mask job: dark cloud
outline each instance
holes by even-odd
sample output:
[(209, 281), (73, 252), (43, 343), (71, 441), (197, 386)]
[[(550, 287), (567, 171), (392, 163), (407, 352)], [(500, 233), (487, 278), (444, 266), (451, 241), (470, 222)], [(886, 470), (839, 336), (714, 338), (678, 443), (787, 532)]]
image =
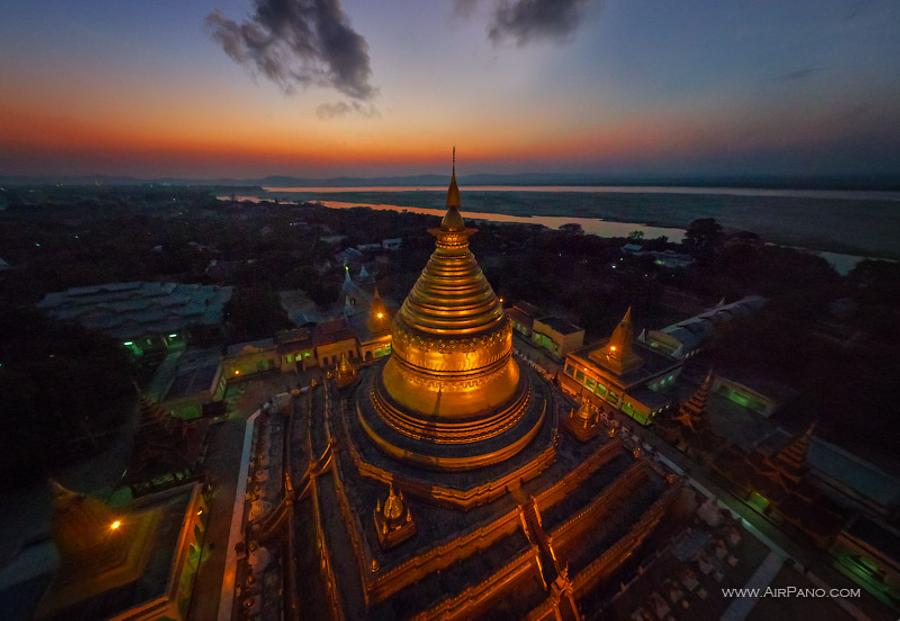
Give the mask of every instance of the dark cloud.
[(356, 100), (369, 100), (379, 92), (370, 82), (372, 75), (366, 39), (352, 28), (339, 0), (254, 0), (255, 11), (248, 20), (239, 23), (227, 18), (218, 9), (207, 16), (206, 21), (213, 37), (228, 55), (237, 62), (253, 69), (279, 85), (284, 91), (290, 93), (298, 86), (318, 85), (332, 87)]
[[(496, 44), (510, 40), (521, 46), (536, 40), (547, 40), (557, 42), (564, 42), (569, 40), (581, 22), (588, 0), (487, 0), (491, 5), (491, 16), (488, 28), (488, 37)], [(472, 15), (479, 0), (456, 0), (456, 12), (464, 16)]]
[(817, 67), (809, 67), (785, 73), (778, 76), (778, 79), (792, 81), (807, 79), (812, 76), (821, 71), (821, 68)]
[(319, 118), (324, 120), (345, 117), (349, 115), (358, 115), (364, 118), (377, 118), (381, 116), (376, 108), (371, 104), (363, 104), (357, 101), (341, 102), (321, 104), (316, 108), (316, 113)]

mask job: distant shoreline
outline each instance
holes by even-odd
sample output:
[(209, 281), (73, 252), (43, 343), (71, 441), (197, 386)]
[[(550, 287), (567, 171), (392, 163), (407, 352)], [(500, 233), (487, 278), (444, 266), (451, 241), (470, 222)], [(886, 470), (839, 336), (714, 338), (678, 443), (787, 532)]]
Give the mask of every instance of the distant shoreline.
[[(459, 175), (458, 180), (462, 186), (497, 185), (520, 187), (540, 186), (557, 187), (587, 187), (592, 186), (633, 188), (670, 187), (704, 189), (723, 189), (853, 192), (900, 192), (900, 175), (823, 175), (813, 176), (791, 175), (766, 175), (744, 176), (734, 175), (704, 176), (681, 176), (649, 175), (643, 176), (558, 173), (475, 173)], [(309, 188), (325, 186), (351, 188), (382, 186), (405, 187), (428, 186), (447, 186), (447, 172), (433, 174), (400, 175), (371, 177), (341, 176), (316, 178), (285, 175), (273, 175), (255, 178), (222, 177), (218, 178), (138, 177), (94, 174), (70, 176), (36, 175), (0, 175), (0, 186), (54, 185), (79, 186), (164, 185), (207, 188), (241, 188), (286, 187)]]
[[(810, 250), (884, 259), (900, 259), (900, 243), (888, 233), (892, 224), (900, 228), (900, 204), (896, 201), (872, 199), (848, 199), (843, 196), (832, 199), (804, 196), (731, 195), (714, 193), (614, 192), (591, 193), (586, 191), (573, 192), (540, 189), (489, 191), (467, 188), (463, 192), (464, 210), (524, 217), (593, 218), (608, 222), (631, 223), (652, 227), (685, 229), (694, 218), (715, 217), (727, 228), (752, 231), (767, 241), (786, 246), (799, 246)], [(440, 209), (443, 205), (444, 189), (407, 188), (387, 192), (369, 188), (347, 190), (311, 191), (292, 187), (290, 191), (270, 192), (260, 188), (250, 194), (257, 199), (308, 202), (328, 201), (415, 208)], [(881, 247), (876, 243), (866, 245), (832, 237), (834, 220), (850, 219), (852, 225), (840, 227), (837, 231), (853, 240), (881, 234)], [(830, 214), (823, 226), (818, 205), (824, 201), (842, 213)], [(860, 209), (878, 214), (886, 223), (870, 223), (871, 219), (855, 217), (854, 212)], [(787, 220), (787, 227), (782, 226), (782, 219)]]

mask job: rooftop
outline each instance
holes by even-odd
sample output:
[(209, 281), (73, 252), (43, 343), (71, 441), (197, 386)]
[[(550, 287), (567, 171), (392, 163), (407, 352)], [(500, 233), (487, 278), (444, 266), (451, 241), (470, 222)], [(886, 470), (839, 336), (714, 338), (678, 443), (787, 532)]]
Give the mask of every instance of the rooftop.
[(637, 341), (633, 342), (634, 351), (642, 360), (642, 364), (620, 376), (616, 372), (605, 365), (596, 357), (591, 356), (592, 352), (602, 349), (609, 340), (608, 338), (590, 345), (570, 354), (578, 363), (601, 369), (608, 374), (615, 376), (622, 386), (626, 388), (643, 382), (650, 378), (663, 373), (678, 366), (680, 361), (663, 354)]
[(567, 335), (583, 331), (584, 329), (561, 318), (556, 316), (546, 316), (535, 319), (548, 326), (560, 334)]
[(62, 321), (74, 321), (88, 329), (102, 332), (114, 338), (125, 339), (148, 335), (178, 332), (192, 326), (221, 324), (224, 306), (232, 296), (232, 288), (207, 285), (140, 281), (71, 288), (65, 291), (48, 293), (36, 306), (52, 318)]

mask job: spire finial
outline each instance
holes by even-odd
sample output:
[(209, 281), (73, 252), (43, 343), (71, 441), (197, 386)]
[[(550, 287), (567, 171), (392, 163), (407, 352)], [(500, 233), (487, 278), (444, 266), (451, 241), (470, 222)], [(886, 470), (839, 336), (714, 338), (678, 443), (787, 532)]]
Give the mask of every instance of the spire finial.
[(461, 230), (465, 228), (464, 222), (458, 212), (461, 205), (460, 200), (460, 194), (455, 175), (455, 145), (452, 151), (452, 173), (447, 195), (446, 206), (448, 209), (448, 213), (442, 222), (442, 227), (454, 230)]

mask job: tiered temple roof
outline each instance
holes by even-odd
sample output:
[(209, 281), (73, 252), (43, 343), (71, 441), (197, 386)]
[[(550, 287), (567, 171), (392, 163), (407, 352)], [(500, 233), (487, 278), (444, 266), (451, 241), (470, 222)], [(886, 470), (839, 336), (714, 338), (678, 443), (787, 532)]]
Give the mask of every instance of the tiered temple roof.
[(203, 440), (208, 424), (207, 419), (189, 423), (174, 416), (162, 408), (158, 402), (142, 395), (140, 403), (140, 415), (138, 427), (135, 433), (132, 457), (124, 481), (138, 495), (182, 484), (197, 477), (197, 467)]
[(680, 407), (675, 419), (678, 423), (694, 432), (699, 432), (701, 428), (708, 424), (706, 420), (707, 413), (706, 411), (709, 394), (714, 380), (714, 372), (710, 370), (700, 387), (691, 397), (688, 401), (684, 402)]
[(828, 545), (831, 539), (840, 529), (846, 517), (817, 490), (807, 478), (807, 456), (815, 424), (811, 424), (803, 433), (792, 438), (787, 444), (772, 455), (765, 454), (757, 450), (746, 452), (736, 447), (731, 447), (713, 464), (717, 471), (739, 487), (768, 513), (772, 513), (806, 534), (821, 545)]

